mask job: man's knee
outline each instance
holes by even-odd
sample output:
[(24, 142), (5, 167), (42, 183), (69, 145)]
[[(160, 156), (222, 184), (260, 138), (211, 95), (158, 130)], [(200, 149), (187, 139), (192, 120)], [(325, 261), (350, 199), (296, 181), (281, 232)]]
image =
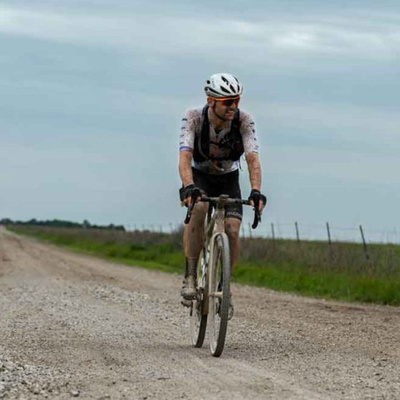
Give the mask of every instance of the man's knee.
[(207, 213), (208, 209), (208, 203), (202, 202), (197, 202), (195, 206), (192, 214), (195, 214), (203, 216)]
[(204, 224), (204, 220), (207, 213), (208, 208), (208, 204), (201, 203), (197, 203), (193, 209), (190, 221), (188, 225), (186, 225), (185, 230), (187, 230), (191, 231), (195, 228), (198, 229), (199, 227), (202, 228)]
[(197, 243), (204, 239), (204, 220), (207, 213), (208, 208), (208, 204), (201, 203), (197, 203), (194, 208), (192, 214), (190, 221), (185, 227), (184, 234), (184, 241), (188, 244), (186, 245), (192, 246), (192, 243)]
[(233, 218), (227, 218), (225, 221), (225, 230), (229, 238), (238, 240), (239, 236), (241, 222), (239, 219)]

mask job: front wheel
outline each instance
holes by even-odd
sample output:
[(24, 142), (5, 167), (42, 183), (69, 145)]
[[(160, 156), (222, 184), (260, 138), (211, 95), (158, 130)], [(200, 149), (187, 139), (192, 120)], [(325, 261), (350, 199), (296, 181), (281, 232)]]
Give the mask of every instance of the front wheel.
[(210, 323), (210, 349), (213, 356), (219, 357), (223, 350), (227, 331), (230, 297), (230, 282), (231, 270), (229, 245), (228, 236), (224, 233), (220, 233), (215, 238), (212, 258), (209, 272), (210, 276), (209, 283), (209, 301)]

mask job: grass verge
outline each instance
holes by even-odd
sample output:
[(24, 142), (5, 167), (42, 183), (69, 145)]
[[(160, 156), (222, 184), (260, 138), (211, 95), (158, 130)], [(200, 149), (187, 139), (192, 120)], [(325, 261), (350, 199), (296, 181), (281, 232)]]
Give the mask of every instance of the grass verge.
[[(400, 304), (400, 279), (397, 269), (391, 276), (386, 272), (382, 274), (370, 265), (360, 269), (359, 265), (355, 268), (329, 268), (325, 267), (317, 268), (314, 262), (311, 266), (299, 259), (295, 261), (282, 259), (273, 261), (264, 259), (242, 262), (236, 267), (233, 280), (238, 283), (270, 288), (275, 290), (322, 298), (336, 299), (350, 301), (366, 302), (396, 306)], [(62, 246), (74, 251), (102, 257), (112, 261), (132, 266), (139, 266), (171, 273), (183, 274), (184, 258), (182, 251), (176, 244), (168, 242), (169, 238), (165, 236), (160, 243), (116, 239), (104, 234), (100, 236), (81, 231), (60, 229), (49, 232), (42, 228), (38, 229), (25, 227), (12, 230), (18, 233), (26, 234), (54, 244)]]

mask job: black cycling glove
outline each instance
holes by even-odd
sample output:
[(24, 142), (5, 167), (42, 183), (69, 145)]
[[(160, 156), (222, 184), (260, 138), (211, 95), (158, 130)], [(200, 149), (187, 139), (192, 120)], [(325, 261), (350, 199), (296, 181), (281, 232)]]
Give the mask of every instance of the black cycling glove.
[(252, 200), (256, 206), (257, 203), (258, 205), (260, 200), (263, 202), (264, 206), (266, 205), (267, 201), (267, 199), (265, 195), (261, 194), (261, 192), (260, 191), (256, 189), (252, 189), (250, 195), (248, 199), (249, 201)]
[(193, 196), (194, 194), (198, 194), (196, 195), (200, 196), (200, 189), (193, 184), (191, 184), (181, 188), (179, 190), (180, 200), (183, 201), (188, 198)]

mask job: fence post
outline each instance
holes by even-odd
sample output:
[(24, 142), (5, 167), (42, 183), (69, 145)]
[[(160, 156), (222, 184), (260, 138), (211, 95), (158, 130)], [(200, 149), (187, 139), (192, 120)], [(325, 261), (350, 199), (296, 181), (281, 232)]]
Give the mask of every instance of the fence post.
[(275, 230), (274, 223), (271, 223), (272, 242), (272, 248), (274, 255), (275, 253), (277, 246), (275, 234)]
[(326, 225), (328, 237), (329, 246), (331, 246), (332, 243), (331, 240), (330, 227), (328, 222), (326, 222)]
[(252, 239), (252, 236), (251, 223), (248, 223), (249, 234), (249, 238)]
[(368, 252), (367, 244), (366, 243), (364, 234), (363, 230), (362, 225), (359, 226), (360, 230), (363, 243), (364, 254), (365, 254), (367, 260), (371, 259), (370, 258)]
[(242, 229), (242, 237), (245, 238), (245, 228), (243, 223), (241, 227)]
[(300, 243), (300, 237), (299, 233), (298, 224), (299, 223), (295, 222), (296, 236), (297, 242)]
[(333, 258), (333, 254), (332, 243), (331, 238), (330, 227), (328, 222), (326, 222), (327, 233), (328, 235), (328, 240), (330, 252), (330, 256), (332, 260)]

